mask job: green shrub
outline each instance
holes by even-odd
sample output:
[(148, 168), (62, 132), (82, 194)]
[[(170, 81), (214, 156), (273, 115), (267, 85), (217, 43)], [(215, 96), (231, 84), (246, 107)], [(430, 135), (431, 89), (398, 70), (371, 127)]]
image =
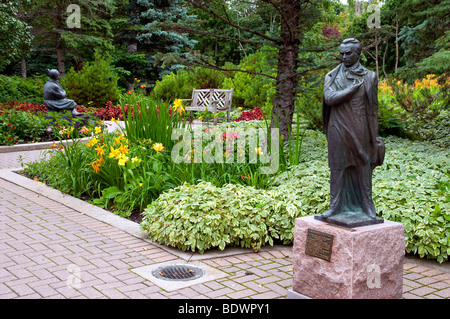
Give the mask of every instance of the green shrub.
[(161, 81), (157, 81), (153, 91), (156, 97), (164, 100), (185, 99), (191, 98), (193, 89), (201, 89), (214, 88), (218, 89), (223, 87), (223, 81), (225, 77), (224, 73), (219, 71), (198, 67), (188, 69), (183, 69), (171, 74), (164, 75)]
[[(273, 101), (275, 86), (275, 81), (265, 76), (241, 72), (234, 72), (223, 81), (223, 88), (228, 89), (233, 88), (233, 105), (251, 108), (258, 106), (262, 108), (267, 104), (271, 105)], [(244, 58), (238, 66), (234, 66), (230, 64), (226, 65), (226, 68), (234, 69), (235, 68), (272, 75), (275, 73), (270, 67), (270, 61), (272, 58), (271, 51), (265, 50), (261, 50)]]
[(21, 102), (26, 101), (33, 103), (42, 104), (43, 102), (43, 87), (48, 77), (44, 76), (31, 77), (24, 79), (20, 77), (16, 76), (10, 76), (0, 75), (0, 104), (12, 100)]
[(95, 54), (95, 60), (85, 64), (81, 71), (77, 72), (72, 68), (70, 70), (60, 81), (67, 94), (67, 98), (74, 100), (79, 105), (102, 107), (104, 107), (108, 101), (115, 102), (119, 99), (118, 79), (117, 75), (113, 72), (113, 68), (108, 60), (102, 59), (99, 54)]
[(252, 187), (230, 184), (220, 188), (206, 182), (195, 185), (185, 184), (163, 194), (144, 211), (144, 219), (140, 227), (147, 232), (150, 238), (164, 244), (184, 250), (190, 249), (202, 253), (207, 249), (217, 247), (222, 250), (227, 246), (239, 246), (258, 250), (265, 244), (273, 244), (274, 238), (284, 241), (282, 227), (291, 228), (291, 218), (274, 218), (274, 210), (285, 205), (282, 201), (277, 200), (261, 190), (257, 190)]

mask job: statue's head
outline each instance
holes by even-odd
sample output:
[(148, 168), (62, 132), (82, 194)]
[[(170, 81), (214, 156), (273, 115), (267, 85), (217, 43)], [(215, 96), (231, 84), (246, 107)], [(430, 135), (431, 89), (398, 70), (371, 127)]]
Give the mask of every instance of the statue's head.
[(357, 39), (353, 38), (344, 39), (340, 46), (339, 50), (341, 55), (342, 61), (345, 66), (350, 67), (352, 66), (359, 61), (360, 55), (362, 50), (362, 46), (361, 44)]
[(50, 69), (52, 70), (47, 69), (47, 72), (50, 78), (54, 80), (58, 80), (60, 77), (60, 73), (55, 69)]

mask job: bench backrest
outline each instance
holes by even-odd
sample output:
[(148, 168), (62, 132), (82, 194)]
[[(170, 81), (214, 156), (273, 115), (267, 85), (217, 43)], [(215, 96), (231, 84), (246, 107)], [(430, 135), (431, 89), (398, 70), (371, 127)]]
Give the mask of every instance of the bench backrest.
[(207, 109), (212, 112), (216, 112), (215, 107), (222, 110), (230, 110), (232, 101), (233, 89), (225, 90), (227, 89), (193, 89), (192, 100), (190, 107), (185, 108), (189, 110), (203, 111)]

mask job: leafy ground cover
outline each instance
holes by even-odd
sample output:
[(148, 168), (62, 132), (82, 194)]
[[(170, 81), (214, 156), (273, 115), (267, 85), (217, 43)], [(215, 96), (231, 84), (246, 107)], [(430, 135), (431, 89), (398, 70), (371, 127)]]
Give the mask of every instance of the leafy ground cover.
[[(258, 190), (249, 186), (228, 185), (216, 187), (207, 182), (194, 185), (186, 184), (163, 194), (145, 210), (142, 226), (154, 240), (182, 249), (189, 249), (202, 251), (211, 247), (240, 246), (258, 249), (263, 245), (275, 242), (293, 243), (294, 218), (326, 212), (329, 202), (328, 182), (329, 178), (329, 171), (326, 159), (326, 141), (323, 135), (315, 131), (308, 131), (305, 137), (301, 163), (278, 176), (271, 187), (265, 190)], [(439, 148), (427, 143), (413, 142), (396, 137), (386, 138), (387, 155), (385, 164), (374, 171), (373, 182), (374, 200), (379, 216), (405, 224), (406, 251), (425, 257), (436, 259), (440, 262), (446, 261), (450, 252), (450, 204), (449, 197), (450, 175), (450, 155), (448, 150)]]

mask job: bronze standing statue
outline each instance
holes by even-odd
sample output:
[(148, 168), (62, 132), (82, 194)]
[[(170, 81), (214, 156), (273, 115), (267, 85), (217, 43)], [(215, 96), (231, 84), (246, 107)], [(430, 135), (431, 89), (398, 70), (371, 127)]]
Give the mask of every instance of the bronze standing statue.
[(70, 110), (73, 115), (83, 114), (76, 111), (77, 104), (74, 100), (66, 99), (66, 93), (59, 82), (60, 74), (56, 69), (48, 70), (47, 68), (47, 72), (50, 78), (44, 86), (43, 93), (44, 101), (49, 111), (61, 111)]
[(373, 224), (382, 223), (383, 219), (376, 216), (376, 210), (372, 198), (372, 172), (375, 167), (383, 164), (385, 150), (383, 141), (378, 135), (378, 99), (377, 95), (378, 81), (375, 73), (364, 68), (359, 62), (362, 47), (358, 40), (351, 38), (343, 41), (340, 48), (342, 63), (326, 75), (323, 92), (323, 124), (328, 143), (328, 159), (330, 170), (330, 206), (328, 211), (323, 214), (314, 216), (315, 218), (329, 223), (350, 227), (355, 227)]

